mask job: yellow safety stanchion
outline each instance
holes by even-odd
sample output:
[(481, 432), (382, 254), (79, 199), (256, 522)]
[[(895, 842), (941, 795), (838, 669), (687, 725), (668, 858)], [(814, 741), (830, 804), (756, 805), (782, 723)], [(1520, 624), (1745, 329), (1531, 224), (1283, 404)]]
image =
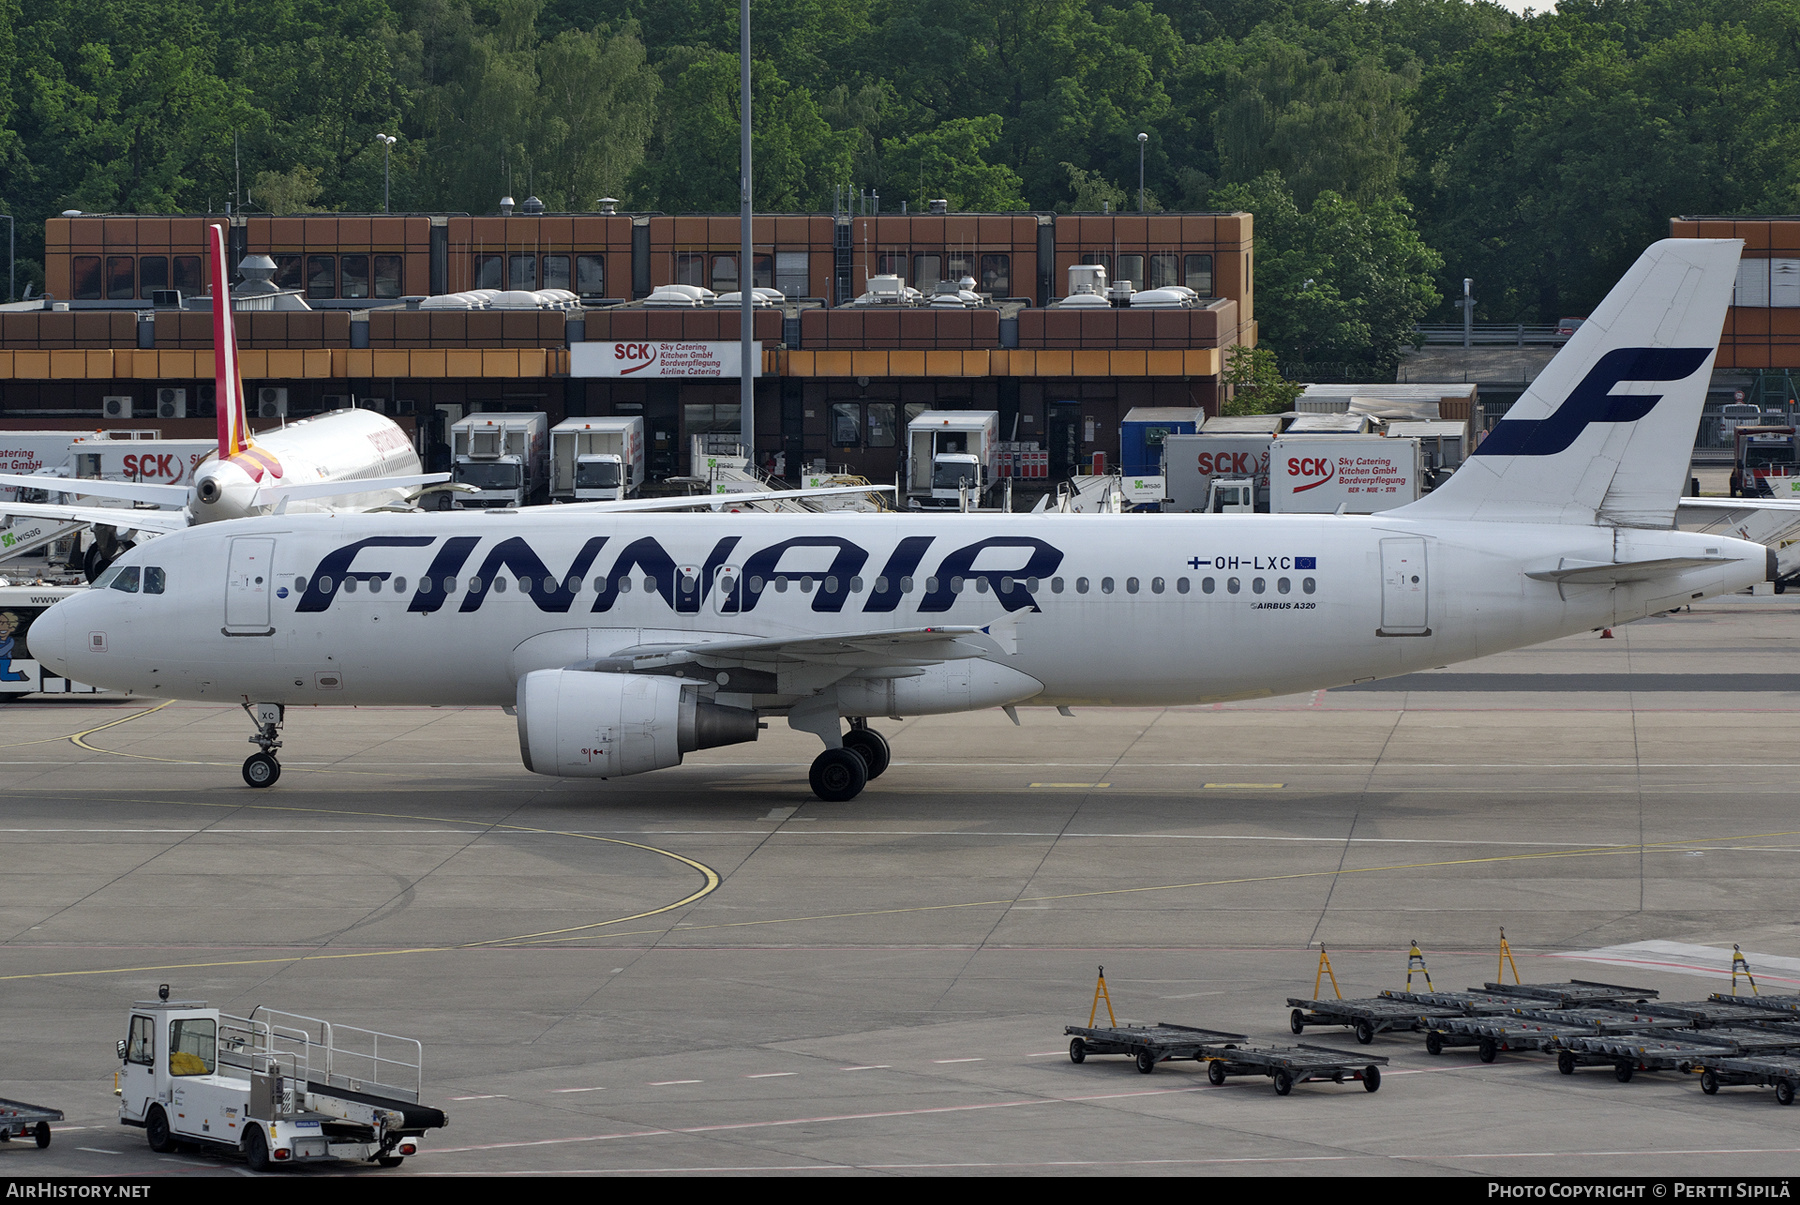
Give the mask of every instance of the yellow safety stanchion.
[(1104, 999), (1108, 1009), (1109, 1023), (1113, 1028), (1117, 1028), (1117, 1023), (1104, 978), (1104, 965), (1098, 967), (1098, 975), (1093, 1005), (1090, 1011), (1090, 1017), (1089, 1028), (1093, 1028), (1100, 1002)]
[(1503, 977), (1506, 966), (1510, 964), (1516, 985), (1522, 982), (1508, 942), (1505, 935), (1503, 926), (1500, 930), (1499, 959), (1496, 975), (1496, 982), (1503, 982)]
[(1732, 996), (1737, 995), (1737, 982), (1740, 972), (1748, 982), (1753, 995), (1759, 995), (1756, 983), (1745, 958), (1738, 944), (1734, 943), (1733, 949), (1732, 978)]
[(1343, 998), (1324, 947), (1321, 945), (1319, 966), (1315, 979), (1314, 998), (1318, 998), (1321, 985), (1324, 979), (1329, 977), (1333, 985), (1334, 993), (1339, 1000)]
[(1435, 991), (1424, 956), (1415, 938), (1411, 944), (1408, 957), (1406, 983), (1406, 990), (1411, 991), (1412, 978), (1415, 971), (1422, 973), (1427, 991)]

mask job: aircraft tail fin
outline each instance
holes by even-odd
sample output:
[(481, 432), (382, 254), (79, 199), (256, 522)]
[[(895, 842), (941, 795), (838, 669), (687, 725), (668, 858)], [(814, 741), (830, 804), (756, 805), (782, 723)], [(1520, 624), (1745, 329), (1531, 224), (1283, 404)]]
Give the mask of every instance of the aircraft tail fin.
[(212, 323), (215, 354), (215, 410), (217, 418), (218, 456), (222, 461), (242, 452), (251, 442), (247, 421), (244, 390), (239, 367), (238, 352), (229, 291), (225, 227), (212, 224), (210, 231), (210, 264), (213, 287)]
[(1422, 500), (1388, 514), (1420, 517), (1669, 528), (1688, 472), (1695, 436), (1743, 244), (1740, 240), (1667, 239), (1651, 244), (1450, 480)]

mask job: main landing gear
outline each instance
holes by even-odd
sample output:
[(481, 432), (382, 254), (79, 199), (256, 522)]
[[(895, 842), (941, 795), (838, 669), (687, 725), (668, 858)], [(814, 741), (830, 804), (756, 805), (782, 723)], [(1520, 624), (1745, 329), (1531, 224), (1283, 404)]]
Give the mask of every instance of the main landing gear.
[(278, 735), (284, 721), (284, 705), (277, 703), (262, 703), (252, 704), (246, 700), (242, 706), (258, 729), (256, 735), (249, 737), (249, 742), (259, 746), (260, 751), (246, 759), (241, 770), (245, 781), (251, 788), (264, 788), (274, 785), (280, 777), (281, 767), (274, 753), (283, 745)]
[(869, 781), (881, 775), (890, 765), (891, 752), (888, 742), (861, 718), (851, 718), (851, 731), (841, 737), (841, 748), (827, 748), (812, 764), (809, 775), (810, 784), (817, 797), (828, 802), (846, 802), (858, 796)]

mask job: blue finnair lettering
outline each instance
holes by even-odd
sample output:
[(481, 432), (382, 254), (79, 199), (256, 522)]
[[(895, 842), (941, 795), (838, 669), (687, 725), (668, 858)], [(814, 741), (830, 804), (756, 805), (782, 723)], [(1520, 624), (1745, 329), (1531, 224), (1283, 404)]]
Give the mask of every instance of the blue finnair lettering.
[[(865, 613), (891, 613), (899, 608), (935, 536), (907, 536), (897, 542), (866, 596), (851, 588), (870, 560), (870, 551), (838, 535), (794, 537), (739, 557), (740, 535), (719, 539), (701, 565), (680, 566), (655, 538), (643, 537), (624, 545), (607, 570), (588, 576), (611, 537), (588, 537), (560, 575), (520, 536), (494, 542), (473, 572), (461, 578), (483, 538), (462, 535), (444, 539), (420, 578), (406, 610), (433, 615), (451, 603), (460, 577), (466, 586), (455, 610), (463, 615), (477, 611), (511, 579), (542, 613), (569, 613), (585, 585), (596, 592), (589, 612), (607, 612), (637, 585), (679, 614), (696, 614), (715, 589), (722, 591), (715, 603), (721, 613), (749, 612), (769, 599), (768, 583), (778, 575), (816, 577), (835, 584), (813, 591), (807, 605), (815, 612), (840, 612), (859, 595)], [(1041, 539), (999, 535), (959, 547), (943, 556), (917, 605), (921, 613), (949, 612), (961, 593), (992, 593), (1007, 612), (1040, 609), (1026, 581), (1051, 577), (1064, 561), (1064, 553)], [(382, 536), (360, 540), (332, 550), (317, 563), (295, 610), (314, 613), (330, 610), (344, 579), (389, 580), (395, 571), (353, 568), (358, 555), (370, 548), (424, 548), (439, 542), (434, 536)], [(784, 558), (813, 548), (830, 552), (828, 568), (802, 571), (781, 566)], [(983, 554), (998, 550), (1003, 563), (1023, 559), (1018, 567), (974, 567)]]
[(1681, 381), (1694, 374), (1714, 350), (1707, 348), (1621, 348), (1605, 353), (1556, 410), (1544, 420), (1503, 418), (1477, 448), (1474, 455), (1552, 456), (1567, 450), (1586, 427), (1593, 423), (1627, 423), (1644, 418), (1662, 399), (1662, 394), (1618, 395), (1610, 392), (1617, 385), (1630, 382)]

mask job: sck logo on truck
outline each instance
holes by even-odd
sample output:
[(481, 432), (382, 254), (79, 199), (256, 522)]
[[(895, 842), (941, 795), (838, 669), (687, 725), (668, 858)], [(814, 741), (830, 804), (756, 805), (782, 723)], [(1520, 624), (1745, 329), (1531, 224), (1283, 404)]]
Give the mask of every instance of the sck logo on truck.
[(1267, 452), (1260, 456), (1251, 452), (1240, 451), (1236, 452), (1202, 452), (1198, 454), (1198, 467), (1202, 474), (1224, 476), (1242, 476), (1267, 473), (1268, 463)]
[(184, 479), (190, 466), (183, 464), (179, 455), (166, 454), (128, 454), (123, 457), (123, 469), (127, 477), (134, 479), (157, 478), (173, 481)]
[(1301, 479), (1316, 478), (1303, 485), (1295, 485), (1293, 492), (1298, 493), (1317, 488), (1328, 483), (1336, 477), (1336, 462), (1329, 457), (1292, 457), (1287, 460), (1287, 470), (1289, 477)]

